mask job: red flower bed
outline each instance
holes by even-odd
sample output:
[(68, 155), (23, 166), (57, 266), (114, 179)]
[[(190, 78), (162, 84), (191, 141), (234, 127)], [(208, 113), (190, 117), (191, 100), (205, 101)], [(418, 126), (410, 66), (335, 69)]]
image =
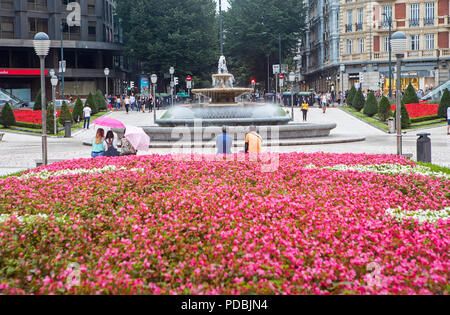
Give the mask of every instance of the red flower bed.
[[(42, 111), (24, 111), (16, 110), (18, 111), (14, 111), (14, 115), (17, 122), (31, 123), (36, 124), (41, 124), (42, 122)], [(57, 117), (59, 117), (60, 111), (57, 111)]]
[[(417, 118), (437, 115), (438, 110), (439, 106), (438, 104), (429, 104), (419, 103), (416, 103), (412, 104), (406, 104), (406, 107), (410, 116), (410, 118)], [(391, 110), (394, 111), (396, 110), (396, 106), (395, 104), (391, 106)]]

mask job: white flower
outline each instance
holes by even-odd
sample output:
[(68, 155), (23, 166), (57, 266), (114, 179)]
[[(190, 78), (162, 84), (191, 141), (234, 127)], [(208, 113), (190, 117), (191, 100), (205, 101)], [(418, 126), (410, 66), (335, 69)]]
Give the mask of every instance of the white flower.
[(386, 210), (386, 215), (390, 216), (400, 222), (404, 221), (406, 219), (412, 219), (421, 223), (427, 222), (431, 223), (435, 223), (439, 220), (446, 220), (450, 219), (450, 207), (447, 207), (442, 210), (438, 211), (427, 210), (405, 211), (400, 208), (396, 209), (390, 209)]
[(29, 173), (17, 178), (21, 180), (33, 178), (39, 178), (44, 180), (53, 177), (72, 175), (72, 176), (82, 174), (87, 174), (91, 175), (100, 173), (104, 173), (120, 171), (131, 171), (144, 172), (145, 170), (141, 168), (126, 169), (126, 167), (122, 167), (118, 168), (114, 165), (109, 165), (102, 168), (84, 169), (83, 168), (71, 170), (62, 170), (53, 172), (51, 171), (45, 170), (35, 173)]

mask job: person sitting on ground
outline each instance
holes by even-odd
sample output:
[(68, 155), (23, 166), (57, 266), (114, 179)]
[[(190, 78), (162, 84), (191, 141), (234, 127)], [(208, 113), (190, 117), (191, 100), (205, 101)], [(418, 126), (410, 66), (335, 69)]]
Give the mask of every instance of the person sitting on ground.
[(95, 139), (93, 140), (92, 147), (91, 157), (94, 158), (101, 157), (105, 156), (105, 152), (104, 133), (104, 129), (100, 128), (97, 131)]
[(254, 125), (250, 127), (250, 132), (247, 134), (245, 142), (245, 153), (248, 154), (261, 154), (262, 150), (262, 137), (257, 133), (257, 129)]
[(121, 141), (122, 143), (121, 153), (120, 155), (122, 156), (137, 155), (137, 151), (132, 145), (129, 141), (129, 140), (124, 137)]
[(120, 153), (117, 149), (117, 144), (115, 140), (114, 134), (112, 131), (108, 131), (106, 137), (105, 136), (106, 149), (105, 156), (108, 157), (113, 157), (120, 156)]
[(227, 128), (224, 126), (222, 129), (222, 134), (217, 137), (216, 140), (217, 150), (217, 154), (231, 154), (232, 142), (233, 141), (232, 137), (227, 134)]

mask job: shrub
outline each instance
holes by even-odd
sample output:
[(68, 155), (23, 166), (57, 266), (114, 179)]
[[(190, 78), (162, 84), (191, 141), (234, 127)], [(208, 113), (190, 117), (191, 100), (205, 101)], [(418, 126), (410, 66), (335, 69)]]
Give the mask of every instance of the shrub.
[(438, 116), (442, 118), (447, 118), (447, 108), (450, 107), (450, 93), (448, 89), (447, 88), (444, 92), (443, 97), (442, 97), (438, 111)]
[(372, 117), (378, 113), (378, 103), (375, 96), (374, 92), (370, 92), (370, 93), (366, 102), (365, 101), (364, 110), (364, 114), (370, 117)]
[(385, 96), (383, 96), (379, 104), (378, 115), (380, 119), (384, 122), (388, 120), (392, 115), (391, 109), (391, 105), (389, 99)]
[(34, 111), (41, 110), (42, 110), (42, 102), (41, 97), (42, 99), (42, 94), (41, 90), (40, 90), (37, 95), (35, 101), (35, 103), (33, 109)]
[(0, 124), (1, 124), (6, 128), (13, 126), (16, 122), (14, 114), (12, 109), (8, 102), (7, 104), (6, 102), (5, 106), (4, 106), (0, 116)]
[(78, 97), (75, 104), (72, 115), (74, 120), (77, 122), (81, 121), (81, 120), (83, 116), (83, 104), (80, 98)]
[(352, 105), (355, 110), (360, 111), (364, 108), (365, 100), (364, 96), (361, 89), (359, 89), (356, 94), (352, 102), (354, 104)]
[(355, 97), (356, 93), (357, 92), (355, 87), (353, 85), (351, 89), (349, 92), (347, 99), (347, 104), (350, 106), (352, 106), (354, 97)]
[(107, 109), (107, 105), (105, 99), (100, 90), (97, 90), (95, 97), (97, 107), (99, 111), (106, 111)]
[(419, 103), (419, 99), (414, 88), (410, 83), (404, 95), (403, 100), (404, 104), (412, 104)]
[[(406, 129), (410, 127), (411, 125), (411, 120), (408, 112), (404, 102), (402, 100), (401, 107), (401, 123), (402, 129)], [(396, 117), (396, 112), (395, 110), (395, 116), (393, 117)]]
[(94, 96), (93, 97), (92, 93), (89, 93), (88, 97), (86, 101), (86, 104), (91, 108), (93, 116), (94, 115), (98, 113), (98, 110), (96, 102)]
[(52, 134), (54, 134), (54, 128), (55, 124), (54, 117), (54, 109), (53, 105), (49, 105), (51, 104), (47, 105), (46, 118), (47, 133)]
[(60, 123), (63, 127), (64, 126), (66, 121), (70, 121), (73, 122), (72, 114), (71, 113), (66, 103), (67, 102), (63, 102), (63, 105), (62, 105), (60, 114), (59, 119), (59, 125)]

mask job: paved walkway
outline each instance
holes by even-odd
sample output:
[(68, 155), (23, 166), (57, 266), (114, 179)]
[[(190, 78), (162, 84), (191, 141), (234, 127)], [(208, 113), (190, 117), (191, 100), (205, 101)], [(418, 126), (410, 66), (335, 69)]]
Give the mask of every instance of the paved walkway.
[[(336, 122), (339, 126), (332, 132), (333, 136), (349, 137), (354, 136), (365, 136), (367, 140), (363, 142), (352, 143), (286, 147), (278, 147), (277, 152), (319, 152), (342, 153), (396, 154), (396, 136), (387, 134), (359, 120), (337, 108), (330, 108), (325, 115), (317, 107), (310, 110), (308, 122), (321, 123)], [(35, 167), (35, 160), (41, 159), (41, 137), (7, 133), (0, 145), (0, 176)], [(91, 129), (74, 133), (74, 137), (70, 139), (58, 138), (48, 138), (49, 160), (64, 160), (78, 158), (90, 158), (90, 148), (82, 145), (83, 141), (92, 141), (95, 131), (92, 126)], [(450, 167), (450, 136), (446, 136), (446, 127), (439, 127), (421, 131), (431, 132), (433, 163)], [(123, 112), (112, 112), (109, 117), (119, 119), (127, 125), (153, 126), (153, 114), (132, 112), (128, 115)], [(404, 153), (416, 154), (416, 131), (407, 133), (404, 139)], [(160, 148), (139, 154), (149, 154), (153, 153), (162, 154), (175, 153), (174, 149)], [(301, 111), (297, 108), (295, 112), (296, 123), (301, 121)], [(193, 152), (213, 153), (212, 149), (192, 149)], [(164, 111), (158, 111), (158, 118), (162, 115)]]

